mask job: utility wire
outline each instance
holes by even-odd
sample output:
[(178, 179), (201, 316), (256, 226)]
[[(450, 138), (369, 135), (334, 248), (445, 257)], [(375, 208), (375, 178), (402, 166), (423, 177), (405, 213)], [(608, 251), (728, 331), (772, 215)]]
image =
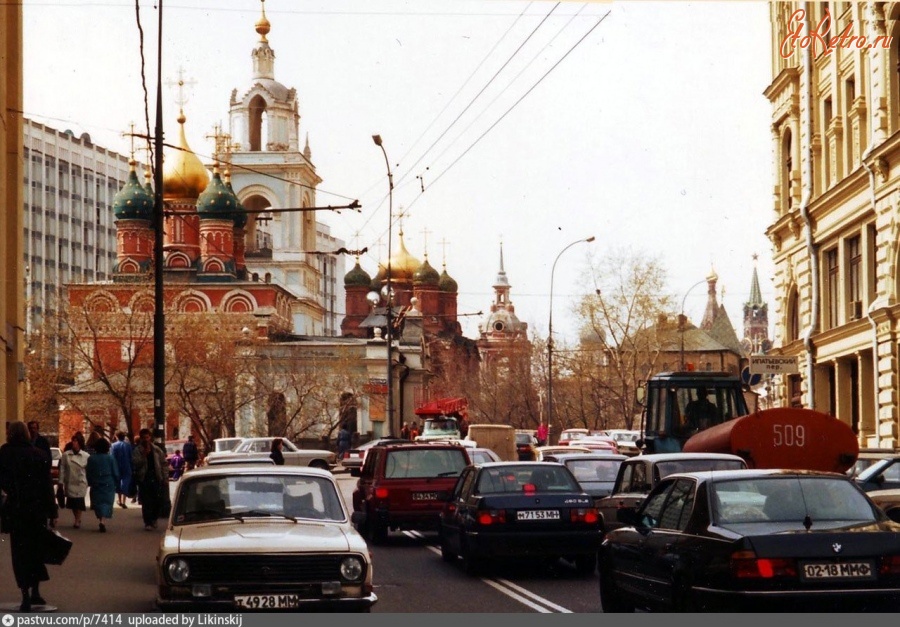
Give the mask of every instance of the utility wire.
[[(611, 12), (607, 12), (549, 69), (511, 106), (467, 148), (432, 181), (432, 186), (446, 174), (451, 169), (516, 107), (579, 45), (603, 22)], [(424, 194), (423, 192), (416, 196), (413, 200), (407, 207), (407, 209), (412, 207)]]
[(535, 61), (569, 26), (572, 22), (588, 4), (584, 4), (579, 11), (574, 14), (540, 50), (538, 50), (532, 58), (516, 75), (491, 101), (484, 109), (481, 114), (475, 117), (455, 139), (450, 142), (434, 159), (435, 163), (454, 146), (466, 133), (490, 108), (519, 78)]
[(416, 167), (434, 147), (451, 129), (456, 123), (469, 109), (481, 95), (493, 82), (497, 77), (517, 55), (525, 45), (553, 13), (560, 3), (558, 1), (540, 22), (522, 42), (475, 96), (469, 102), (460, 113), (427, 149), (409, 169), (406, 174), (402, 175), (398, 181), (402, 183), (408, 173), (413, 171)]

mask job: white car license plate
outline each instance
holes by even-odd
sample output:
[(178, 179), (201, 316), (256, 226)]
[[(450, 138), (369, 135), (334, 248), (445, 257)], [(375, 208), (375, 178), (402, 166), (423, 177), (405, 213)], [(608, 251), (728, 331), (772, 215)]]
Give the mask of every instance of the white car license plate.
[(538, 520), (557, 520), (560, 518), (560, 514), (558, 510), (526, 510), (517, 512), (517, 520), (523, 521)]
[(875, 575), (872, 562), (862, 561), (860, 562), (826, 563), (807, 563), (802, 565), (802, 571), (804, 579), (815, 579), (815, 580), (836, 578), (853, 579), (873, 579)]
[(416, 492), (412, 494), (412, 500), (417, 501), (433, 501), (438, 499), (438, 495), (437, 492)]
[(295, 608), (299, 606), (299, 595), (295, 594), (281, 594), (271, 595), (236, 595), (234, 600), (236, 605), (240, 608), (255, 609), (274, 609)]

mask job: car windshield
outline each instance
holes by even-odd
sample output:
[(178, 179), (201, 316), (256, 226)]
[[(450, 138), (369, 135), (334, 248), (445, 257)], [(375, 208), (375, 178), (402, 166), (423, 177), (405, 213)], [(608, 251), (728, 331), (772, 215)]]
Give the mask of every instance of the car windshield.
[[(864, 470), (857, 476), (857, 480), (861, 482), (866, 482), (883, 473), (892, 466), (894, 467), (891, 473), (886, 473), (885, 478), (890, 478), (896, 481), (900, 476), (900, 464), (895, 464), (895, 458), (881, 459)], [(890, 474), (897, 476), (895, 477), (889, 477)]]
[(875, 522), (875, 514), (866, 497), (848, 480), (825, 477), (758, 477), (749, 479), (728, 480), (712, 483), (711, 492), (715, 522), (720, 525), (760, 522), (801, 522), (808, 516), (813, 525), (818, 521)]
[(683, 460), (659, 462), (655, 465), (660, 479), (664, 478), (672, 474), (705, 471), (736, 470), (746, 468), (745, 463), (741, 460), (727, 460), (697, 459), (693, 460), (687, 459), (681, 459)]
[(174, 524), (188, 524), (227, 519), (245, 520), (250, 518), (269, 517), (342, 521), (347, 518), (333, 480), (321, 477), (267, 474), (263, 475), (235, 474), (226, 476), (200, 477), (183, 481), (177, 497)]
[(425, 419), (423, 435), (446, 435), (455, 434), (459, 432), (457, 421), (452, 418), (434, 418), (434, 419)]
[(634, 442), (638, 439), (638, 433), (633, 433), (615, 432), (610, 435), (617, 443)]
[(516, 433), (515, 438), (516, 444), (532, 444), (532, 435), (525, 433)]
[(567, 460), (566, 465), (579, 483), (614, 482), (620, 465), (622, 461), (617, 459), (603, 460), (592, 459), (582, 460)]
[(385, 477), (389, 479), (408, 478), (443, 477), (458, 476), (468, 463), (465, 452), (460, 448), (446, 449), (409, 449), (389, 451), (386, 461), (385, 472)]
[(518, 493), (524, 493), (545, 491), (556, 492), (581, 492), (582, 490), (570, 472), (564, 466), (542, 462), (538, 464), (517, 466), (513, 465), (484, 469), (479, 476), (476, 488), (476, 494)]

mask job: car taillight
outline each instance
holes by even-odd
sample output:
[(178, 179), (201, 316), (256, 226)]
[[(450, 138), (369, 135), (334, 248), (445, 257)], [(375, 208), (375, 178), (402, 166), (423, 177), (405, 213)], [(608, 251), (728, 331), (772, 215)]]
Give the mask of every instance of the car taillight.
[(900, 574), (900, 556), (896, 555), (891, 556), (884, 556), (880, 559), (879, 570), (879, 575), (893, 575)]
[(570, 510), (570, 520), (574, 523), (582, 523), (593, 524), (598, 522), (598, 513), (596, 508), (574, 508)]
[(797, 575), (795, 560), (786, 558), (760, 558), (752, 551), (739, 551), (732, 554), (730, 563), (732, 574), (737, 578), (758, 578), (793, 577)]
[(479, 524), (483, 526), (488, 526), (497, 523), (501, 524), (506, 522), (506, 514), (505, 510), (486, 510), (478, 513), (477, 519)]
[(387, 499), (389, 494), (389, 490), (384, 487), (377, 487), (374, 492), (376, 498), (383, 499)]

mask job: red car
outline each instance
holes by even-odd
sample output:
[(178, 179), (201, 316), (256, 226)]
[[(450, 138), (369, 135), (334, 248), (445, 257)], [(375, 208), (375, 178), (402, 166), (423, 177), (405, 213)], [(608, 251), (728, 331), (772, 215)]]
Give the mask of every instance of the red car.
[(382, 543), (387, 539), (389, 530), (415, 529), (422, 530), (435, 530), (439, 527), (440, 517), (444, 502), (460, 474), (471, 463), (465, 447), (450, 443), (409, 443), (375, 446), (368, 450), (352, 499), (353, 509), (352, 521), (361, 534), (375, 544)]

